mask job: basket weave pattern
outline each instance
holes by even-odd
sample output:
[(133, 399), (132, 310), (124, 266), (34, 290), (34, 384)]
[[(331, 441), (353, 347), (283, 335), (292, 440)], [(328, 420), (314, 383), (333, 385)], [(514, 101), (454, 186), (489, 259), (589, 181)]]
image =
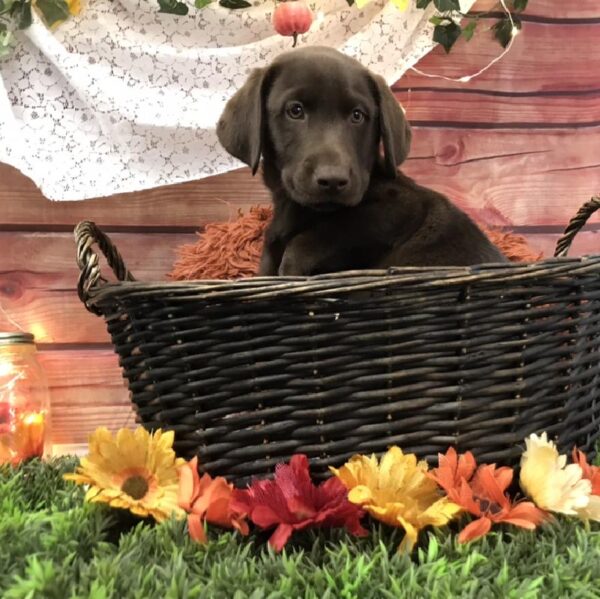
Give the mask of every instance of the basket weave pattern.
[[(135, 281), (112, 242), (92, 223), (84, 222), (76, 228), (80, 276), (79, 293), (88, 308), (105, 318), (139, 417), (145, 427), (175, 429), (175, 450), (185, 458), (198, 454), (206, 470), (238, 482), (271, 472), (275, 464), (299, 452), (308, 454), (317, 478), (355, 453), (381, 452), (394, 443), (429, 460), (453, 444), (459, 451), (472, 450), (480, 460), (515, 464), (525, 435), (546, 430), (564, 449), (576, 444), (590, 454), (600, 431), (600, 256), (575, 259), (560, 257), (531, 264), (486, 265), (472, 268), (410, 268), (342, 273), (305, 279), (259, 278), (230, 282), (218, 281), (148, 284)], [(577, 232), (600, 204), (596, 197), (576, 215), (557, 247), (557, 256), (564, 256)], [(108, 284), (101, 276), (93, 245), (97, 242), (120, 282)]]

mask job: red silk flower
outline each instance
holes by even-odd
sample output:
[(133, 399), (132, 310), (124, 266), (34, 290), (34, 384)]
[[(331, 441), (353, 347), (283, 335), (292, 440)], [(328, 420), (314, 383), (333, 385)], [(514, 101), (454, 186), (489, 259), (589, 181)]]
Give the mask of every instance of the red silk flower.
[(345, 527), (350, 533), (361, 536), (368, 535), (367, 531), (359, 524), (364, 511), (348, 501), (346, 488), (338, 478), (331, 478), (317, 486), (310, 479), (308, 458), (304, 455), (294, 455), (288, 464), (279, 464), (276, 468), (274, 480), (256, 480), (245, 490), (234, 489), (231, 508), (237, 512), (245, 514), (259, 527), (265, 529), (277, 527), (268, 541), (276, 551), (280, 551), (285, 545), (294, 531), (312, 527)]

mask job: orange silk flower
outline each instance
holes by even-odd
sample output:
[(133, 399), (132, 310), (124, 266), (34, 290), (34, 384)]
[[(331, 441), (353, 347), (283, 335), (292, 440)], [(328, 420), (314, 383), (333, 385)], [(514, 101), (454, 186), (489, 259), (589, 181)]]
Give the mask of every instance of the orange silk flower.
[(439, 455), (439, 467), (431, 472), (431, 476), (448, 494), (449, 499), (477, 518), (463, 529), (459, 536), (459, 542), (464, 543), (480, 538), (490, 531), (492, 524), (505, 523), (532, 530), (547, 518), (547, 514), (538, 508), (531, 502), (512, 502), (505, 492), (513, 480), (513, 469), (506, 467), (497, 468), (493, 465), (480, 465), (476, 470), (476, 463), (472, 454), (468, 452), (458, 457), (454, 448), (450, 448), (445, 455)]
[(205, 473), (201, 478), (198, 473), (198, 458), (196, 457), (179, 468), (179, 493), (178, 500), (179, 506), (188, 512), (188, 526), (191, 538), (198, 542), (205, 543), (206, 537), (204, 526), (204, 521), (226, 528), (233, 528), (237, 530), (243, 535), (248, 535), (249, 529), (243, 515), (231, 510), (231, 501), (233, 486), (222, 477), (213, 478)]
[(586, 455), (575, 447), (572, 453), (573, 462), (581, 467), (582, 470), (583, 478), (589, 480), (592, 486), (591, 494), (600, 496), (600, 467), (591, 465), (587, 461)]

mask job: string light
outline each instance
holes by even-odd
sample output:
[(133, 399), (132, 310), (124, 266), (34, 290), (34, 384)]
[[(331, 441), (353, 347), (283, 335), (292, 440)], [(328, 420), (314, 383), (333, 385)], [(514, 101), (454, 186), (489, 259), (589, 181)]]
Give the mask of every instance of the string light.
[(501, 54), (496, 57), (487, 65), (478, 71), (470, 75), (465, 75), (458, 78), (454, 78), (441, 75), (424, 72), (413, 66), (408, 67), (412, 70), (422, 76), (430, 78), (437, 78), (453, 82), (466, 83), (477, 77), (485, 72), (504, 57), (511, 50), (515, 37), (519, 34), (519, 29), (516, 25), (512, 17), (512, 15), (506, 4), (506, 0), (500, 0), (500, 3), (510, 22), (511, 26), (511, 36), (508, 44)]

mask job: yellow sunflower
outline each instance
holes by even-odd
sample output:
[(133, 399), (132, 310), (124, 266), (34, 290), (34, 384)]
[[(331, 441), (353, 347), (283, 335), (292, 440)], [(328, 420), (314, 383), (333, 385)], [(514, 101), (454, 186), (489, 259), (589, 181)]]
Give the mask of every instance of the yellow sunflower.
[(340, 470), (330, 467), (330, 469), (344, 484), (349, 491), (349, 500), (365, 509), (372, 517), (389, 525), (404, 528), (406, 534), (399, 548), (400, 551), (410, 551), (417, 541), (419, 532), (427, 526), (443, 526), (461, 511), (460, 507), (441, 495), (436, 482), (427, 475), (428, 467), (425, 461), (418, 462), (415, 454), (404, 454), (400, 448), (394, 446), (387, 451), (379, 462), (375, 456), (355, 455)]
[(153, 435), (140, 426), (136, 430), (124, 429), (118, 430), (115, 439), (108, 429), (101, 427), (90, 436), (88, 457), (82, 458), (76, 473), (66, 474), (64, 479), (90, 486), (84, 499), (91, 502), (104, 502), (115, 508), (124, 508), (139, 516), (145, 517), (150, 515), (160, 522), (173, 515), (181, 519), (185, 514), (178, 504), (178, 469), (186, 461), (176, 457), (173, 449), (174, 433), (170, 431), (165, 433), (158, 429)]

